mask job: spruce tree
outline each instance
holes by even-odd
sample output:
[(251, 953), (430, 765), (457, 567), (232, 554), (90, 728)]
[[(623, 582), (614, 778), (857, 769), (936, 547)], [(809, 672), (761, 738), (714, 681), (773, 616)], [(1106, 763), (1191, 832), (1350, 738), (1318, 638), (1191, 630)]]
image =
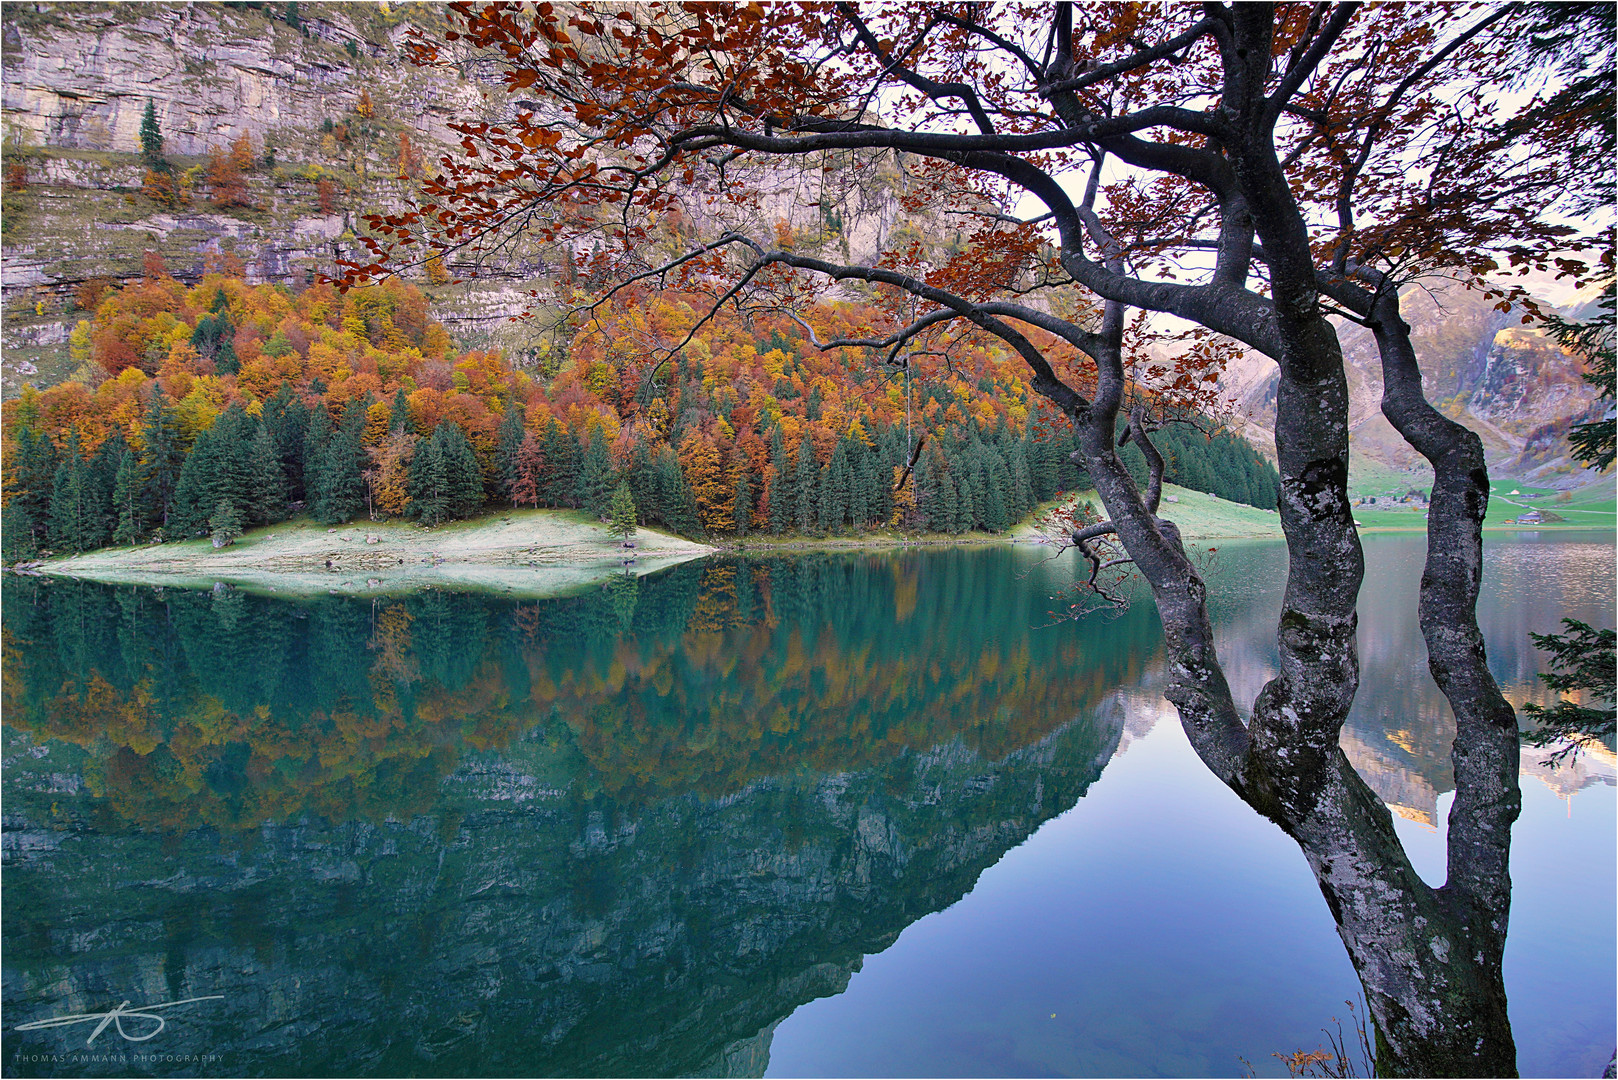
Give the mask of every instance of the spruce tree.
[(950, 531), (957, 534), (969, 531), (975, 526), (975, 494), (970, 477), (970, 470), (962, 461), (958, 470), (952, 469), (948, 477), (954, 485), (955, 495), (955, 511)]
[(780, 426), (774, 426), (770, 435), (770, 459), (773, 470), (769, 499), (769, 524), (772, 532), (779, 534), (789, 527), (793, 519), (795, 506), (794, 493), (794, 478), (785, 449), (782, 432)]
[(1010, 441), (1008, 450), (1011, 478), (1011, 497), (1010, 508), (1012, 521), (1020, 521), (1029, 514), (1035, 504), (1033, 496), (1030, 469), (1026, 454), (1026, 443), (1022, 440)]
[(863, 442), (857, 438), (845, 439), (847, 445), (845, 510), (848, 522), (858, 530), (866, 525), (869, 517), (867, 503), (871, 494), (869, 490), (869, 470), (864, 467), (869, 454)]
[(330, 524), (351, 521), (365, 506), (365, 491), (362, 473), (365, 461), (362, 439), (364, 421), (369, 399), (357, 399), (345, 409), (341, 422), (326, 441), (319, 457), (318, 479), (310, 489), (310, 511), (317, 521)]
[(909, 520), (899, 520), (900, 528), (913, 528), (923, 531), (935, 531), (931, 523), (937, 512), (937, 481), (932, 462), (932, 455), (923, 453), (915, 465), (908, 480), (913, 507)]
[(442, 444), (435, 431), (434, 436), (418, 443), (408, 471), (406, 490), (410, 498), (406, 511), (407, 515), (430, 527), (440, 524), (450, 517), (450, 496), (447, 470), (445, 465)]
[(51, 539), (57, 547), (71, 551), (86, 551), (102, 546), (106, 541), (109, 531), (104, 515), (103, 501), (92, 467), (81, 454), (77, 427), (71, 431), (54, 479), (51, 506)]
[(184, 459), (176, 484), (171, 513), (165, 526), (166, 535), (175, 538), (190, 538), (204, 531), (209, 511), (209, 497), (212, 493), (215, 460), (210, 430), (198, 433), (191, 451)]
[(146, 532), (146, 475), (138, 454), (127, 450), (121, 457), (115, 480), (113, 499), (116, 523), (112, 536), (113, 543), (126, 546), (136, 544)]
[(525, 419), (523, 405), (514, 401), (507, 409), (498, 430), (495, 454), (495, 468), (500, 496), (515, 503), (513, 492), (518, 477), (516, 465), (518, 453), (526, 435), (524, 424)]
[(259, 426), (254, 434), (249, 450), (248, 458), (252, 477), (251, 492), (251, 508), (248, 520), (262, 524), (274, 523), (283, 520), (286, 514), (285, 479), (272, 437), (265, 427)]
[(441, 449), (445, 466), (449, 491), (449, 509), (452, 517), (463, 518), (475, 514), (484, 502), (483, 474), (475, 453), (458, 425), (451, 422), (441, 422), (433, 437), (442, 440)]
[(656, 466), (656, 487), (659, 500), (664, 508), (664, 523), (674, 531), (683, 535), (693, 535), (702, 532), (695, 498), (681, 471), (677, 456), (672, 448), (665, 446), (660, 449)]
[(627, 482), (620, 482), (614, 492), (608, 508), (609, 523), (608, 532), (626, 542), (635, 535), (637, 511), (633, 497)]
[(36, 433), (28, 424), (19, 424), (14, 431), (15, 460), (7, 463), (13, 466), (13, 489), (4, 511), (4, 516), (19, 515), (19, 523), (12, 528), (14, 536), (26, 525), (30, 540), (27, 545), (18, 539), (17, 544), (36, 549), (48, 539), (54, 481), (58, 465), (56, 447), (46, 435)]
[(950, 472), (942, 467), (941, 459), (934, 464), (933, 481), (935, 492), (931, 505), (928, 529), (938, 533), (952, 533), (960, 531), (959, 524), (960, 513), (959, 494)]
[(751, 486), (746, 469), (744, 467), (737, 470), (735, 479), (732, 511), (733, 529), (739, 535), (746, 535), (750, 530), (752, 510), (752, 499)]
[(315, 405), (310, 412), (305, 425), (301, 451), (303, 488), (308, 512), (314, 515), (314, 505), (322, 488), (326, 471), (326, 447), (332, 436), (333, 426), (330, 414), (326, 406), (321, 403)]
[(391, 406), (389, 431), (414, 431), (414, 423), (411, 416), (409, 401), (405, 388), (401, 385), (396, 392)]
[(35, 557), (38, 550), (35, 534), (35, 522), (27, 505), (13, 501), (0, 516), (0, 561), (11, 563)]
[(160, 171), (168, 171), (168, 164), (163, 155), (164, 140), (156, 113), (154, 101), (149, 97), (143, 116), (139, 132), (142, 158), (148, 168)]
[(140, 428), (140, 436), (143, 447), (142, 462), (150, 519), (160, 526), (166, 526), (172, 510), (176, 488), (184, 458), (178, 444), (178, 432), (173, 408), (160, 384), (155, 386)]
[(559, 422), (553, 417), (547, 425), (541, 444), (546, 463), (547, 471), (540, 495), (542, 506), (563, 507), (574, 505), (579, 472), (579, 449), (577, 439)]
[(611, 491), (612, 470), (611, 453), (602, 426), (596, 425), (592, 429), (579, 473), (577, 484), (577, 504), (592, 516), (600, 518), (605, 513), (607, 500)]
[(242, 534), (242, 516), (238, 508), (228, 499), (222, 498), (218, 502), (208, 520), (213, 547), (220, 548), (230, 544)]
[(798, 448), (793, 487), (795, 522), (801, 530), (808, 531), (814, 528), (817, 520), (820, 470), (816, 461), (813, 444), (806, 430)]
[(287, 383), (283, 382), (277, 392), (265, 405), (263, 411), (263, 426), (271, 438), (284, 480), (286, 498), (290, 501), (301, 501), (305, 500), (304, 465), (304, 445), (310, 417), (309, 409)]
[(662, 508), (656, 497), (656, 475), (654, 455), (643, 434), (638, 434), (631, 455), (628, 476), (632, 496), (637, 508), (640, 520), (647, 522), (663, 520)]

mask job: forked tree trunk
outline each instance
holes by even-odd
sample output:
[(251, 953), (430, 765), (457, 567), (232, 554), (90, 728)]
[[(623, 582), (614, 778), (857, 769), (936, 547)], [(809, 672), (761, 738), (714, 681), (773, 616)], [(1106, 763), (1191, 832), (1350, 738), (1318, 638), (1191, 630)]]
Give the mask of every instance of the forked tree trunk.
[[(1464, 427), (1450, 433), (1432, 505), (1429, 565), (1421, 589), (1422, 624), (1435, 677), (1455, 706), (1457, 796), (1450, 820), (1450, 881), (1436, 890), (1419, 879), (1397, 839), (1390, 812), (1357, 774), (1337, 743), (1358, 682), (1355, 608), (1363, 564), (1347, 500), (1346, 388), (1334, 330), (1322, 318), (1296, 332), (1315, 362), (1283, 366), (1277, 433), (1290, 570), (1278, 633), (1281, 673), (1262, 690), (1245, 724), (1236, 708), (1213, 646), (1205, 588), (1174, 527), (1154, 514), (1161, 460), (1147, 454), (1155, 475), (1147, 494), (1140, 491), (1117, 455), (1115, 435), (1124, 370), (1117, 352), (1098, 358), (1097, 400), (1087, 407), (1071, 408), (1082, 456), (1118, 536), (1151, 588), (1164, 626), (1170, 683), (1167, 691), (1201, 760), (1256, 810), (1277, 823), (1303, 849), (1361, 981), (1376, 1029), (1378, 1073), (1389, 1076), (1508, 1076), (1517, 1071), (1501, 971), (1510, 888), (1506, 859), (1517, 802), (1514, 717), (1488, 676), (1473, 610), (1478, 586), (1481, 446), (1470, 456)], [(1106, 327), (1122, 327), (1121, 309), (1110, 303)], [(1130, 437), (1147, 439), (1136, 417)]]

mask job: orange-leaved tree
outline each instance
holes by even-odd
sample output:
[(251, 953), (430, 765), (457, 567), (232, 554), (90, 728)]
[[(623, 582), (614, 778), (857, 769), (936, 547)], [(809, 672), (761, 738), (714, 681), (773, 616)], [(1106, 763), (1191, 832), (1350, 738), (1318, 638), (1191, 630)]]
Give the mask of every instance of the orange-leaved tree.
[[(1337, 921), (1376, 1020), (1379, 1070), (1389, 1074), (1509, 1075), (1517, 1067), (1500, 968), (1509, 910), (1508, 837), (1518, 810), (1516, 718), (1489, 673), (1474, 614), (1488, 479), (1478, 438), (1428, 405), (1399, 302), (1399, 287), (1435, 273), (1494, 290), (1504, 305), (1527, 298), (1496, 281), (1508, 269), (1585, 274), (1564, 196), (1591, 188), (1577, 166), (1596, 113), (1557, 95), (1591, 72), (1611, 82), (1610, 25), (1577, 4), (1596, 44), (1505, 107), (1552, 15), (1528, 6), (1301, 4), (860, 4), (850, 1), (771, 4), (452, 4), (452, 28), (441, 43), (418, 38), (414, 59), (425, 65), (475, 58), (504, 77), (506, 115), (460, 122), (462, 154), (425, 181), (406, 212), (371, 217), (371, 257), (344, 264), (349, 285), (437, 254), (471, 265), (498, 258), (522, 234), (561, 246), (601, 303), (642, 283), (672, 284), (709, 301), (671, 356), (720, 305), (789, 311), (831, 288), (874, 297), (881, 308), (867, 326), (811, 343), (823, 349), (858, 348), (901, 371), (949, 328), (996, 338), (1026, 363), (1031, 387), (1067, 415), (1108, 519), (1072, 529), (1071, 542), (1095, 567), (1115, 541), (1151, 587), (1166, 634), (1170, 697), (1199, 756), (1223, 782), (1299, 842)], [(1347, 498), (1349, 390), (1333, 315), (1369, 326), (1382, 353), (1388, 419), (1436, 468), (1428, 563), (1419, 601), (1432, 674), (1457, 714), (1456, 807), (1449, 820), (1449, 880), (1433, 889), (1412, 870), (1382, 806), (1337, 745), (1358, 683), (1355, 611), (1364, 565)], [(1209, 400), (1208, 365), (1233, 341), (1275, 360), (1276, 446), (1290, 564), (1278, 634), (1280, 667), (1243, 718), (1218, 659), (1202, 581), (1173, 524), (1157, 515), (1164, 464), (1152, 441), (1152, 404), (1130, 398), (1129, 308), (1174, 316), (1202, 330), (1160, 374), (1190, 405)], [(1133, 440), (1151, 465), (1144, 486), (1132, 479), (1117, 451)], [(819, 223), (791, 218), (805, 188), (818, 194)]]

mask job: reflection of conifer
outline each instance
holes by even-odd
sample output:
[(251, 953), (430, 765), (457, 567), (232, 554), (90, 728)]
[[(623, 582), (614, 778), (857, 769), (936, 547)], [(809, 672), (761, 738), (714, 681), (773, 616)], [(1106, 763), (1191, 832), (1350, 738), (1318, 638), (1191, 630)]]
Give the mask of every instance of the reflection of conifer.
[(621, 630), (626, 630), (630, 627), (638, 603), (639, 589), (639, 580), (633, 573), (625, 572), (624, 574), (611, 576), (604, 585), (612, 609), (618, 621)]

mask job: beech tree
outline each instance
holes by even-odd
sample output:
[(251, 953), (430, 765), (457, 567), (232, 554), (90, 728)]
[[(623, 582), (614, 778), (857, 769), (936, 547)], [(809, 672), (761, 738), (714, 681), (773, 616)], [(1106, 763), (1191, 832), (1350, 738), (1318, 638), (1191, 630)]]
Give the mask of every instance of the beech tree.
[[(1073, 525), (1067, 539), (1092, 570), (1126, 561), (1149, 583), (1164, 628), (1170, 698), (1199, 757), (1232, 790), (1294, 838), (1307, 858), (1359, 975), (1375, 1024), (1382, 1075), (1513, 1075), (1517, 1066), (1500, 967), (1510, 909), (1509, 834), (1519, 807), (1517, 718), (1490, 675), (1475, 615), (1488, 480), (1479, 438), (1427, 402), (1399, 291), (1424, 276), (1454, 277), (1534, 316), (1525, 292), (1498, 282), (1504, 271), (1588, 274), (1576, 251), (1595, 243), (1611, 267), (1611, 235), (1584, 236), (1556, 214), (1569, 195), (1610, 183), (1610, 157), (1592, 170), (1581, 130), (1608, 121), (1581, 102), (1556, 104), (1564, 70), (1515, 115), (1500, 115), (1501, 93), (1528, 68), (1545, 17), (1530, 6), (1299, 4), (833, 4), (454, 4), (446, 40), (415, 44), (418, 64), (475, 61), (505, 79), (508, 116), (460, 122), (461, 147), (405, 213), (370, 217), (372, 258), (344, 264), (348, 286), (434, 256), (492, 265), (523, 237), (597, 253), (582, 266), (608, 297), (657, 281), (751, 309), (793, 307), (832, 287), (876, 297), (888, 314), (864, 332), (810, 343), (821, 349), (863, 347), (892, 370), (964, 333), (994, 336), (1027, 363), (1032, 386), (1072, 422), (1075, 453), (1106, 507), (1107, 520)], [(1359, 678), (1355, 607), (1365, 568), (1347, 497), (1349, 391), (1334, 317), (1369, 326), (1380, 349), (1387, 419), (1435, 468), (1427, 563), (1418, 603), (1431, 672), (1458, 720), (1447, 882), (1433, 889), (1412, 870), (1385, 808), (1338, 747)], [(1245, 710), (1234, 699), (1216, 652), (1203, 581), (1172, 522), (1157, 516), (1166, 464), (1152, 437), (1170, 405), (1210, 405), (1222, 359), (1238, 344), (1274, 360), (1278, 374), (1275, 438), (1289, 570), (1277, 633), (1281, 671)], [(955, 254), (906, 239), (856, 258), (771, 215), (802, 169), (847, 231), (879, 166), (888, 168), (900, 209), (961, 233)], [(938, 528), (971, 528), (990, 477), (1007, 470), (986, 451), (927, 466), (921, 506)], [(806, 529), (840, 522), (847, 508), (805, 433), (790, 482), (791, 519)], [(1610, 29), (1592, 15), (1574, 76), (1611, 64)], [(1133, 476), (1119, 451), (1137, 447), (1144, 475)], [(695, 493), (705, 521), (722, 494)], [(1141, 348), (1168, 335), (1175, 359)], [(668, 220), (686, 223), (671, 255)]]

